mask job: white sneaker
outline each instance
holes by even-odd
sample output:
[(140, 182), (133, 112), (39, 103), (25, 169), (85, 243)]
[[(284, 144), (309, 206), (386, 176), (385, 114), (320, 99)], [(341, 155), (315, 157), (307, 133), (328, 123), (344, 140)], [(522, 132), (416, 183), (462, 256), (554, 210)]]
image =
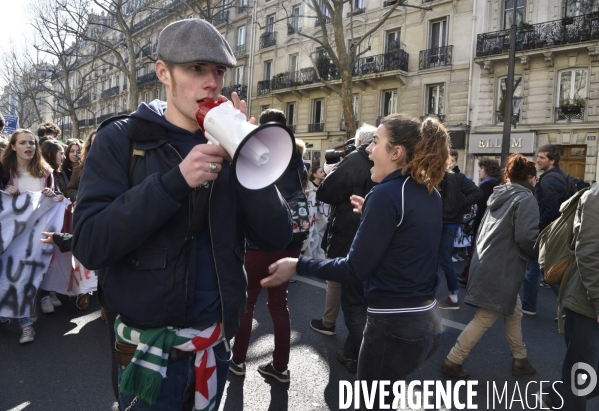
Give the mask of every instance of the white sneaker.
[(54, 311), (54, 307), (51, 301), (50, 296), (46, 296), (41, 299), (41, 306), (42, 312), (46, 314), (49, 313), (53, 313)]
[(62, 306), (62, 304), (60, 300), (58, 298), (56, 294), (56, 292), (50, 292), (49, 295), (53, 306), (56, 307)]
[(22, 329), (22, 335), (19, 341), (22, 344), (33, 342), (35, 333), (33, 328), (32, 326), (28, 326)]

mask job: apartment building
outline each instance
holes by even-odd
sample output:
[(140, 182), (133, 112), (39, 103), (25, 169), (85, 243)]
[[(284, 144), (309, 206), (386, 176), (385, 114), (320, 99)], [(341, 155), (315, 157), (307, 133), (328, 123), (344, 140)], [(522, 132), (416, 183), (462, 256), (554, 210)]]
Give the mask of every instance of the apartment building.
[[(389, 17), (382, 26), (359, 46), (364, 52), (356, 61), (353, 70), (353, 104), (357, 124), (368, 123), (376, 126), (380, 118), (394, 112), (403, 112), (416, 117), (437, 116), (451, 132), (454, 147), (464, 152), (469, 119), (468, 106), (468, 83), (473, 51), (472, 0), (426, 0), (414, 4), (431, 10), (399, 6)], [(234, 48), (239, 64), (225, 79), (225, 92), (240, 90), (249, 101), (251, 115), (257, 117), (266, 107), (285, 111), (289, 127), (308, 144), (305, 159), (316, 165), (324, 163), (324, 153), (327, 149), (341, 147), (346, 136), (340, 97), (320, 81), (319, 76), (335, 86), (340, 85), (339, 72), (317, 43), (301, 34), (317, 37), (323, 36), (314, 12), (302, 1), (257, 0), (255, 5), (244, 3), (224, 16), (220, 24), (215, 24)], [(346, 39), (350, 39), (351, 27), (356, 38), (370, 29), (395, 2), (379, 0), (352, 0), (345, 8)], [(326, 30), (332, 30), (332, 24), (326, 24)]]
[(472, 125), (468, 148), (470, 157), (466, 171), (476, 176), (478, 158), (482, 156), (499, 156), (503, 127), (510, 31), (515, 6), (517, 14), (516, 56), (514, 97), (520, 110), (511, 121), (516, 127), (512, 128), (511, 151), (519, 151), (532, 158), (538, 147), (548, 144), (558, 145), (562, 152), (561, 166), (565, 172), (589, 182), (597, 179), (597, 137), (599, 130), (599, 11), (594, 1), (562, 0), (507, 0), (495, 1), (475, 0), (476, 28), (477, 33), (473, 85)]

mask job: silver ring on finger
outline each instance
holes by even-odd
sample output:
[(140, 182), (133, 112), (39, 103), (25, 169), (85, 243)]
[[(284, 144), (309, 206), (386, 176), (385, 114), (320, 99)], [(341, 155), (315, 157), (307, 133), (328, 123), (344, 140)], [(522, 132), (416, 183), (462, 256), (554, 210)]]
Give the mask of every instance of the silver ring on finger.
[(209, 172), (212, 173), (217, 173), (218, 168), (218, 164), (214, 162), (209, 162)]

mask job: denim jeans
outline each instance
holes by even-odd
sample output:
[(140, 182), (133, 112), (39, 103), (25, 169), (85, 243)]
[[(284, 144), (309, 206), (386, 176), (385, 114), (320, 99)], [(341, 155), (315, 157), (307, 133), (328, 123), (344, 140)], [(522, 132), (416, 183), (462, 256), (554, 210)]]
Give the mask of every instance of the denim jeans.
[[(537, 310), (537, 306), (538, 292), (540, 287), (540, 283), (543, 278), (543, 273), (537, 260), (530, 260), (527, 265), (525, 276), (523, 283), (523, 289), (522, 308), (527, 311), (536, 312)], [(555, 285), (550, 285), (550, 287), (557, 296), (559, 292), (559, 286)]]
[[(599, 384), (597, 384), (592, 392), (585, 396), (578, 396), (574, 394), (571, 388), (572, 380), (572, 368), (574, 364), (581, 362), (591, 366), (595, 370), (595, 374), (599, 374), (599, 323), (597, 323), (597, 318), (590, 318), (565, 308), (564, 307), (565, 319), (565, 340), (567, 348), (562, 368), (561, 382), (555, 383), (555, 388), (563, 399), (564, 406), (560, 411), (586, 411), (586, 400), (599, 396)], [(549, 389), (549, 395), (556, 407), (560, 406), (562, 401), (552, 389)], [(583, 389), (588, 386), (579, 386), (575, 383), (576, 389)]]
[[(368, 316), (358, 362), (357, 380), (366, 381), (370, 387), (373, 380), (389, 380), (392, 386), (395, 381), (404, 380), (426, 360), (434, 354), (438, 347), (440, 338), (441, 324), (435, 308), (420, 314), (389, 317), (380, 317)], [(379, 401), (376, 397), (373, 410), (379, 410)], [(360, 401), (364, 411), (364, 401)]]
[[(192, 411), (195, 398), (195, 369), (194, 365), (195, 355), (187, 358), (183, 358), (173, 362), (169, 362), (167, 368), (167, 376), (162, 382), (159, 395), (155, 404), (151, 405), (143, 400), (138, 400), (130, 411)], [(222, 397), (228, 374), (230, 356), (231, 352), (227, 352), (223, 342), (214, 347), (217, 369), (217, 386), (216, 403), (214, 409), (218, 410)], [(120, 409), (124, 411), (128, 408), (134, 399), (135, 395), (121, 393), (119, 399)], [(120, 385), (123, 369), (119, 366), (118, 376)]]
[(343, 350), (346, 358), (358, 359), (359, 354), (366, 322), (367, 305), (365, 300), (363, 288), (363, 283), (359, 282), (347, 282), (342, 284), (341, 301), (341, 305), (344, 315), (345, 324), (348, 330), (348, 335), (345, 342)]
[(33, 321), (30, 315), (26, 317), (18, 318), (18, 321), (21, 328), (22, 329), (28, 326), (32, 326), (33, 325)]
[(444, 224), (442, 232), (442, 237), (439, 252), (439, 262), (444, 272), (449, 292), (453, 294), (457, 294), (459, 289), (459, 285), (452, 259), (454, 241), (458, 231), (458, 227), (450, 227)]

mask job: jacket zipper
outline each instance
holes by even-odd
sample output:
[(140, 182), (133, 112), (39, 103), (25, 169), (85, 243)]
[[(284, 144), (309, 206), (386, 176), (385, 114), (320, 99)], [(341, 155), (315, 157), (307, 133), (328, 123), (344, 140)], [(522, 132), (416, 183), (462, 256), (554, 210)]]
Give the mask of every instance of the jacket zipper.
[(225, 324), (224, 305), (222, 293), (216, 260), (214, 246), (212, 238), (211, 217), (211, 211), (210, 204), (214, 186), (214, 183), (210, 187), (210, 193), (208, 201), (208, 224), (210, 236), (210, 241), (212, 250), (212, 254), (215, 268), (215, 271), (217, 275), (217, 279), (219, 291), (219, 295), (221, 300), (222, 329), (223, 336), (222, 339), (225, 346), (226, 351), (229, 352), (230, 348), (228, 342), (226, 338), (225, 328)]
[[(224, 307), (219, 275), (216, 262), (214, 250), (214, 245), (212, 240), (211, 217), (210, 204), (214, 185), (210, 185), (210, 194), (208, 200), (208, 222), (213, 259), (218, 282), (219, 294), (221, 301), (222, 329), (223, 337), (222, 339), (227, 352), (229, 352), (230, 348), (226, 338), (225, 330), (224, 323), (225, 325)], [(183, 162), (183, 159), (179, 152), (170, 144), (167, 143), (179, 157)], [(191, 207), (188, 214), (188, 228), (191, 223)], [(196, 207), (194, 196), (192, 197), (193, 206)], [(186, 287), (185, 294), (187, 297), (187, 280), (185, 285)], [(197, 193), (197, 188), (194, 188), (194, 193)], [(208, 186), (207, 181), (203, 186)], [(188, 272), (187, 269), (186, 276), (187, 278)]]

